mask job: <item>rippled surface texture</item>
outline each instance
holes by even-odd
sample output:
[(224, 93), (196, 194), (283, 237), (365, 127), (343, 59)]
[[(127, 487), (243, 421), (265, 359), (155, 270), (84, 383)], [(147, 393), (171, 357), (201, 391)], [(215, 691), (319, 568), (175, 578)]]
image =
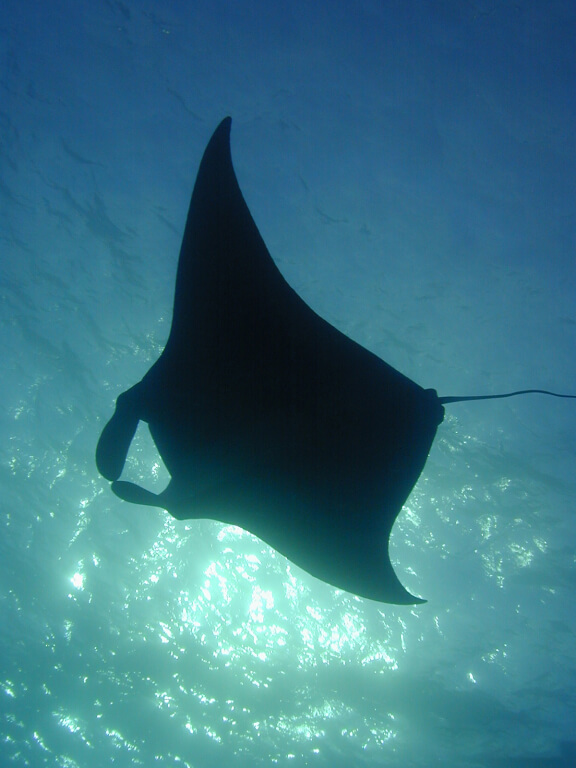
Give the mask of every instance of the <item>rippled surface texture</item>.
[[(444, 395), (489, 393), (531, 387), (574, 392), (576, 324), (574, 47), (576, 16), (572, 3), (428, 3), (406, 0), (383, 3), (233, 3), (9, 2), (0, 24), (0, 330), (1, 338), (0, 749), (4, 765), (75, 768), (98, 766), (384, 766), (399, 767), (572, 766), (575, 761), (575, 587), (576, 409), (572, 402), (537, 398), (450, 406), (428, 463), (393, 532), (392, 560), (404, 585), (430, 602), (418, 608), (382, 606), (344, 594), (308, 577), (251, 535), (210, 521), (178, 523), (159, 510), (134, 508), (115, 499), (94, 467), (94, 446), (118, 393), (142, 376), (161, 351), (168, 335), (178, 249), (197, 164), (212, 129), (226, 113), (234, 116), (233, 153), (239, 182), (264, 238), (285, 277), (317, 312), (410, 377)], [(139, 431), (129, 459), (128, 477), (162, 489), (168, 480), (145, 430)]]

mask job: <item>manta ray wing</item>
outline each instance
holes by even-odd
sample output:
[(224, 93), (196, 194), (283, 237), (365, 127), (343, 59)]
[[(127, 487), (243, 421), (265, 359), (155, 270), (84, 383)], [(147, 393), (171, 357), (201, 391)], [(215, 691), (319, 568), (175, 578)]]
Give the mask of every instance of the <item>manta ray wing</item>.
[[(162, 507), (179, 519), (208, 518), (244, 527), (312, 575), (343, 590), (377, 601), (404, 604), (423, 602), (404, 589), (394, 572), (388, 554), (388, 539), (397, 516), (422, 471), (444, 410), (434, 390), (425, 390), (319, 317), (289, 286), (274, 263), (256, 227), (237, 182), (230, 153), (230, 118), (225, 118), (214, 132), (201, 162), (190, 205), (179, 259), (171, 333), (162, 355), (139, 383), (118, 397), (115, 413), (102, 432), (96, 454), (98, 468), (120, 498), (136, 503)], [(157, 495), (119, 479), (139, 420), (145, 421), (172, 479), (166, 490)]]

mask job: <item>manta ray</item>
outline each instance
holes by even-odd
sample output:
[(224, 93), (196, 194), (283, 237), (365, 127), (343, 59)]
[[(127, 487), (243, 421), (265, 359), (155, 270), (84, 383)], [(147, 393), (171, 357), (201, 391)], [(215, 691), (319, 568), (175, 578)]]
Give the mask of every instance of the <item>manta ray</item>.
[[(389, 537), (395, 521), (423, 469), (447, 403), (468, 399), (487, 399), (543, 390), (470, 397), (439, 397), (434, 389), (425, 389), (332, 326), (312, 310), (288, 284), (271, 257), (246, 204), (233, 169), (230, 146), (231, 117), (218, 125), (204, 152), (191, 198), (178, 264), (171, 330), (165, 349), (141, 381), (117, 397), (115, 412), (101, 433), (96, 452), (97, 467), (118, 497), (132, 503), (163, 508), (177, 519), (213, 519), (251, 532), (305, 571), (339, 589), (375, 601), (403, 605), (426, 602), (407, 592), (394, 572), (388, 552)], [(139, 422), (145, 421), (171, 478), (166, 490), (157, 494), (119, 478)]]

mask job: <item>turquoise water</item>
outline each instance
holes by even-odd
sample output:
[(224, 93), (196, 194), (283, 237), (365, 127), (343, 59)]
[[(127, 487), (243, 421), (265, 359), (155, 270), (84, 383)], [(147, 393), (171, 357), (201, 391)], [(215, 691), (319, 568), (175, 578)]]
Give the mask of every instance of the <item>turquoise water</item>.
[[(316, 311), (419, 383), (444, 395), (490, 393), (530, 387), (576, 391), (576, 133), (576, 11), (570, 2), (242, 2), (8, 2), (0, 22), (0, 290), (1, 368), (0, 764), (14, 766), (326, 766), (457, 767), (574, 765), (575, 684), (576, 405), (540, 397), (450, 406), (423, 474), (393, 532), (392, 555), (402, 582), (429, 602), (415, 608), (378, 605), (336, 591), (301, 572), (249, 534), (208, 521), (178, 523), (163, 512), (122, 504), (96, 472), (93, 449), (118, 394), (139, 379), (158, 356), (168, 335), (179, 244), (197, 165), (213, 128), (225, 114), (233, 115), (232, 152), (240, 184), (266, 242), (284, 275)], [(130, 453), (129, 476), (159, 490), (168, 479), (144, 430)]]

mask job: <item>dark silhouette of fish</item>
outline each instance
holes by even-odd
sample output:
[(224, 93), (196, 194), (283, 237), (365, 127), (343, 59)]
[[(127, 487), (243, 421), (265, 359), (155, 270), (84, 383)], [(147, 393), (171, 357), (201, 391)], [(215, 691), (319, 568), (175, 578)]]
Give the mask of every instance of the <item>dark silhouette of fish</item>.
[[(321, 319), (288, 285), (269, 254), (242, 195), (231, 162), (229, 117), (217, 127), (204, 153), (193, 192), (179, 258), (171, 333), (163, 353), (141, 381), (118, 397), (114, 414), (102, 432), (96, 451), (97, 466), (117, 496), (129, 502), (164, 508), (177, 519), (208, 518), (242, 527), (257, 536), (310, 574), (343, 590), (377, 601), (400, 604), (425, 602), (407, 592), (394, 573), (387, 550), (391, 527), (422, 471), (445, 409), (442, 404), (468, 398), (439, 398), (434, 390), (424, 389)], [(119, 479), (139, 421), (147, 422), (155, 444), (172, 478), (164, 493), (156, 494)]]

